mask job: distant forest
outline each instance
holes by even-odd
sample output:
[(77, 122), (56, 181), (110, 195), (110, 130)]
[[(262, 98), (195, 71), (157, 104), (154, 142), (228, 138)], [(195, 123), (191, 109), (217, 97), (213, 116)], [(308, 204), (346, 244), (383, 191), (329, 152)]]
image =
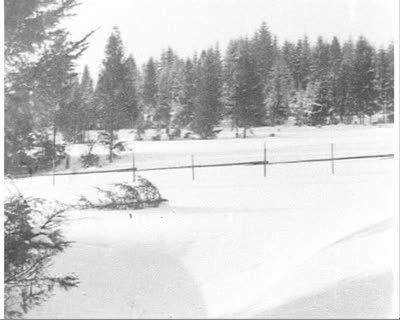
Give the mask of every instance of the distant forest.
[[(151, 57), (143, 66), (137, 66), (132, 53), (125, 52), (119, 29), (114, 28), (106, 44), (103, 64), (95, 84), (87, 67), (81, 72), (76, 71), (76, 62), (90, 43), (90, 33), (79, 42), (70, 42), (68, 31), (61, 28), (58, 23), (76, 4), (74, 0), (62, 1), (51, 7), (38, 0), (32, 0), (21, 9), (12, 1), (5, 1), (5, 137), (6, 165), (17, 165), (28, 154), (28, 150), (41, 139), (48, 143), (49, 135), (39, 133), (48, 128), (62, 133), (65, 140), (73, 143), (84, 142), (85, 130), (106, 130), (112, 145), (115, 129), (136, 128), (137, 139), (148, 128), (163, 130), (172, 137), (179, 136), (182, 129), (190, 130), (201, 138), (213, 138), (220, 123), (229, 123), (239, 136), (246, 137), (246, 131), (251, 127), (281, 125), (291, 118), (296, 125), (320, 126), (341, 123), (368, 123), (374, 114), (381, 113), (381, 122), (394, 122), (394, 45), (376, 49), (364, 36), (341, 43), (336, 36), (327, 40), (321, 36), (312, 44), (306, 36), (296, 42), (280, 42), (264, 22), (251, 36), (232, 39), (224, 52), (216, 45), (186, 58), (179, 57), (172, 47), (164, 50), (158, 58)], [(52, 150), (46, 156), (51, 158)]]
[(229, 120), (233, 128), (247, 129), (251, 127), (282, 124), (292, 115), (297, 125), (321, 125), (353, 122), (354, 116), (358, 116), (358, 123), (365, 123), (365, 117), (381, 112), (383, 121), (393, 121), (394, 91), (394, 48), (393, 43), (386, 48), (376, 48), (364, 37), (359, 37), (355, 43), (350, 40), (341, 44), (336, 36), (329, 41), (320, 36), (313, 45), (306, 36), (294, 43), (286, 41), (280, 46), (277, 37), (270, 32), (265, 22), (251, 37), (241, 37), (230, 41), (225, 53), (221, 53), (218, 44), (186, 59), (179, 57), (171, 47), (163, 51), (158, 59), (150, 58), (145, 65), (138, 68), (132, 55), (126, 56), (118, 28), (114, 29), (107, 43), (103, 67), (94, 86), (86, 66), (81, 82), (76, 84), (71, 103), (62, 105), (60, 112), (63, 117), (59, 127), (73, 138), (88, 129), (106, 129), (135, 128), (141, 131), (147, 128), (172, 130), (187, 128), (204, 138), (213, 137), (214, 128), (223, 120)]

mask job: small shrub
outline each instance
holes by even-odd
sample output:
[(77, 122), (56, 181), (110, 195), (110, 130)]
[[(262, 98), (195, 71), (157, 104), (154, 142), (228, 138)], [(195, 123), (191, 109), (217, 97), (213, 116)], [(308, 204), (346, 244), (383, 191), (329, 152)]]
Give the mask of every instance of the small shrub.
[(80, 156), (80, 162), (82, 163), (82, 167), (87, 168), (91, 167), (95, 167), (99, 166), (99, 156), (95, 154), (91, 153), (87, 153)]

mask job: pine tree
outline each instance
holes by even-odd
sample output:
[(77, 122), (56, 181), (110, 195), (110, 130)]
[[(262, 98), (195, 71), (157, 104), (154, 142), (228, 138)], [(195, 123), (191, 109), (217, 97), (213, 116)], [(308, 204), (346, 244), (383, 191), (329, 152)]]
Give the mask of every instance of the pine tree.
[(181, 108), (178, 112), (176, 116), (176, 124), (180, 127), (187, 127), (193, 120), (194, 109), (196, 96), (196, 87), (195, 70), (196, 66), (193, 63), (191, 59), (187, 59), (184, 66), (183, 75), (183, 90), (181, 98)]
[(340, 88), (339, 78), (340, 72), (340, 67), (342, 59), (342, 52), (340, 44), (338, 38), (334, 37), (331, 43), (329, 50), (329, 63), (330, 61), (329, 70), (329, 76), (331, 88), (330, 88), (332, 100), (332, 117), (335, 118), (331, 120), (337, 123), (337, 116), (339, 116), (340, 120), (343, 121), (343, 117), (344, 113), (341, 105), (339, 92)]
[[(23, 158), (29, 157), (26, 151), (32, 147), (31, 140), (25, 139), (30, 133), (41, 131), (49, 127), (57, 128), (58, 124), (59, 108), (69, 99), (76, 74), (74, 70), (76, 60), (86, 48), (89, 34), (79, 41), (73, 42), (68, 39), (68, 34), (65, 30), (58, 26), (59, 20), (66, 16), (71, 9), (76, 5), (75, 1), (31, 1), (27, 2), (19, 0), (13, 1), (6, 0), (5, 5), (5, 144), (5, 171), (19, 170), (24, 163)], [(42, 136), (48, 136), (46, 129)]]
[(215, 136), (213, 131), (220, 121), (222, 117), (221, 99), (222, 87), (221, 62), (218, 54), (216, 54), (215, 50), (211, 48), (202, 52), (197, 64), (196, 73), (197, 73), (196, 78), (197, 78), (196, 85), (197, 89), (193, 119), (191, 126), (193, 131), (200, 135), (201, 138), (209, 138)]
[(103, 68), (100, 73), (96, 89), (96, 95), (100, 105), (100, 112), (103, 128), (108, 132), (109, 138), (109, 161), (113, 162), (114, 131), (123, 127), (129, 117), (128, 112), (128, 106), (129, 102), (126, 95), (125, 90), (128, 81), (127, 76), (127, 68), (124, 57), (123, 46), (120, 34), (118, 29), (114, 28), (112, 33), (109, 38), (106, 47), (105, 54), (106, 56), (103, 62)]
[(91, 122), (95, 121), (95, 116), (93, 108), (93, 82), (90, 76), (89, 71), (87, 66), (85, 66), (81, 82), (79, 83), (77, 78), (74, 79), (71, 90), (71, 94), (62, 103), (59, 116), (60, 120), (58, 125), (63, 134), (65, 139), (74, 143), (79, 142), (84, 142), (85, 136), (84, 132), (90, 128)]
[(144, 111), (145, 115), (145, 120), (151, 120), (154, 116), (156, 110), (157, 100), (157, 79), (156, 66), (152, 58), (150, 58), (146, 65), (144, 69), (143, 90), (142, 96), (143, 96)]
[(170, 123), (171, 117), (172, 93), (172, 88), (174, 79), (172, 73), (173, 66), (176, 59), (175, 54), (170, 46), (167, 50), (162, 53), (161, 58), (158, 74), (157, 83), (158, 90), (157, 93), (157, 101), (155, 113), (153, 119), (158, 129), (166, 128), (167, 132)]
[(230, 114), (233, 125), (237, 128), (242, 126), (243, 130), (243, 135), (245, 138), (247, 129), (253, 126), (257, 126), (262, 125), (265, 117), (264, 98), (263, 85), (260, 79), (259, 73), (257, 71), (256, 58), (252, 56), (249, 41), (243, 38), (236, 43), (232, 43), (227, 55), (226, 62), (226, 76), (230, 78), (230, 82), (225, 87), (226, 100), (230, 105)]
[(85, 66), (80, 85), (80, 89), (82, 96), (82, 109), (86, 115), (84, 118), (85, 122), (84, 130), (89, 130), (96, 127), (96, 120), (97, 116), (93, 101), (94, 97), (94, 92), (93, 81), (90, 74), (88, 66)]
[(137, 73), (136, 64), (134, 59), (131, 54), (125, 62), (125, 79), (123, 83), (124, 86), (123, 91), (125, 95), (125, 104), (127, 117), (125, 127), (136, 127), (137, 123), (136, 123), (139, 116), (139, 111), (137, 91)]
[(376, 99), (376, 93), (374, 81), (375, 77), (374, 52), (372, 47), (364, 37), (359, 37), (358, 42), (357, 40), (355, 51), (354, 72), (353, 76), (354, 94), (356, 110), (362, 124), (364, 124), (364, 119), (365, 115), (371, 116), (376, 110), (375, 97)]
[(393, 112), (393, 103), (394, 85), (393, 87), (394, 73), (394, 52), (393, 45), (390, 45), (387, 50), (384, 49), (380, 49), (376, 57), (376, 76), (375, 80), (377, 93), (377, 100), (379, 109), (383, 112), (383, 119), (385, 123), (388, 119), (388, 113)]
[(255, 57), (257, 69), (259, 73), (260, 80), (264, 86), (268, 78), (270, 72), (271, 72), (275, 57), (274, 46), (274, 41), (265, 21), (261, 25), (261, 26), (254, 36), (251, 42), (254, 57)]
[(266, 102), (267, 116), (272, 126), (283, 123), (287, 118), (289, 114), (289, 105), (291, 100), (292, 82), (291, 76), (283, 58), (281, 57), (276, 60), (274, 65), (272, 71), (271, 77), (270, 77), (265, 89), (266, 95)]
[(338, 73), (338, 81), (337, 94), (339, 110), (338, 110), (341, 122), (345, 121), (349, 123), (351, 118), (356, 112), (355, 108), (354, 85), (354, 43), (350, 40), (343, 45), (342, 53), (342, 57)]

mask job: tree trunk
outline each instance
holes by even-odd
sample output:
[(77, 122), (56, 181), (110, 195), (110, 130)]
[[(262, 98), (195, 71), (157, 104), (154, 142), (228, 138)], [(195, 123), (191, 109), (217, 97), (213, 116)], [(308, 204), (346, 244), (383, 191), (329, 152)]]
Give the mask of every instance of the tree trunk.
[(111, 129), (109, 130), (110, 134), (109, 151), (109, 162), (112, 163), (113, 161), (113, 148), (114, 136), (113, 131), (115, 130)]
[(247, 129), (245, 126), (243, 129), (243, 138), (246, 138), (247, 136)]

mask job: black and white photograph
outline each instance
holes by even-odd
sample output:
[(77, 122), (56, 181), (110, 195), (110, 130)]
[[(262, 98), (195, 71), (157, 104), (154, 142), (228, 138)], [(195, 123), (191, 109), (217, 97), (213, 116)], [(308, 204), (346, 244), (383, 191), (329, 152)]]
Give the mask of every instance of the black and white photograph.
[(399, 0), (2, 0), (3, 20), (2, 92), (3, 224), (3, 303), (0, 314), (7, 319), (399, 319)]

